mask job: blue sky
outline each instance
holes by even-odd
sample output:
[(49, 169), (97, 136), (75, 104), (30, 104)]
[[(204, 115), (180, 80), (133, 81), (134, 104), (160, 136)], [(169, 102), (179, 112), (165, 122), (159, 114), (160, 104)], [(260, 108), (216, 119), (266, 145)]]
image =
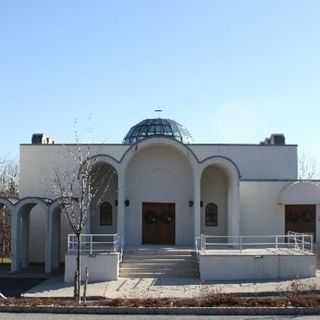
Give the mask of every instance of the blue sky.
[(304, 152), (314, 158), (320, 158), (319, 128), (320, 118), (320, 0), (280, 0), (225, 1), (151, 0), (128, 1), (94, 0), (44, 0), (32, 1), (0, 0), (0, 75), (1, 157), (18, 158), (18, 143), (29, 143), (32, 132), (46, 132), (58, 142), (74, 142), (74, 121), (78, 119), (77, 127), (84, 142), (120, 142), (131, 125), (145, 118), (154, 116), (154, 108), (161, 105), (164, 109), (163, 117), (176, 119), (190, 129), (195, 142), (230, 143), (257, 143), (273, 132), (285, 132), (288, 143), (297, 143)]

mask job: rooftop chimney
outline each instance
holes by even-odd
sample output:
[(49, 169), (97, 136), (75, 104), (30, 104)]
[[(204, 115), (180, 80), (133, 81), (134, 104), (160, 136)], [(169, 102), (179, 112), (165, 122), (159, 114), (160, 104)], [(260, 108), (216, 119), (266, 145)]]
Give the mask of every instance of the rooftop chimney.
[(34, 144), (54, 144), (55, 142), (54, 140), (45, 134), (41, 133), (36, 133), (32, 135), (31, 143)]
[(266, 145), (285, 145), (285, 135), (283, 134), (271, 134), (270, 138), (267, 138), (259, 144)]

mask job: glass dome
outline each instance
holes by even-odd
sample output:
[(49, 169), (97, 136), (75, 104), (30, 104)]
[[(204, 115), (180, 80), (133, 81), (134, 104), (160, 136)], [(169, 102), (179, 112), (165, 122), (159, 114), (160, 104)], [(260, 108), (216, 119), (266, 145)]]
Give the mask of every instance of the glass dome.
[(172, 138), (180, 142), (188, 144), (188, 143), (192, 143), (192, 137), (188, 130), (180, 124), (173, 120), (167, 119), (157, 118), (155, 119), (147, 119), (142, 121), (130, 129), (123, 141), (124, 144), (133, 144), (142, 140), (149, 137), (154, 136), (167, 137)]

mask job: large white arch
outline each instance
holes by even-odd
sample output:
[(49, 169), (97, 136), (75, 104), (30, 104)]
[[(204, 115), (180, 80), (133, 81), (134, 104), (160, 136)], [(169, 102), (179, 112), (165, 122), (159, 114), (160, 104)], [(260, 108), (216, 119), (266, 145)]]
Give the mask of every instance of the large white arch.
[[(16, 203), (12, 214), (11, 215), (11, 257), (12, 255), (11, 271), (14, 272), (18, 271), (22, 268), (27, 267), (29, 262), (29, 252), (28, 248), (29, 238), (29, 219), (30, 213), (33, 208), (38, 205), (46, 216), (47, 219), (48, 213), (48, 208), (52, 200), (36, 197), (27, 197), (20, 200)], [(45, 266), (47, 263), (47, 254), (45, 251)]]
[(122, 171), (125, 173), (130, 162), (133, 157), (138, 153), (146, 148), (154, 146), (161, 146), (159, 145), (167, 146), (173, 148), (183, 154), (190, 163), (193, 170), (193, 177), (198, 163), (198, 159), (191, 149), (184, 144), (171, 138), (159, 137), (150, 137), (130, 146), (124, 154), (121, 159), (121, 163)]
[[(214, 157), (207, 158), (200, 162), (199, 167), (199, 181), (201, 181), (204, 172), (206, 168), (213, 166), (219, 167), (223, 169), (226, 173), (228, 177), (229, 182), (228, 183), (229, 186), (228, 191), (227, 202), (228, 222), (227, 224), (228, 236), (237, 237), (240, 235), (240, 176), (241, 178), (240, 170), (232, 160), (222, 156), (212, 156)], [(198, 228), (201, 229), (200, 224), (200, 220), (196, 222), (199, 224)]]
[[(137, 155), (143, 151), (155, 147), (163, 147), (168, 148), (175, 151), (185, 159), (188, 164), (190, 168), (190, 176), (192, 179), (193, 186), (192, 187), (194, 195), (194, 200), (198, 191), (196, 180), (198, 168), (198, 160), (194, 153), (188, 146), (181, 143), (171, 138), (161, 137), (151, 137), (130, 146), (127, 150), (123, 156), (121, 160), (121, 173), (119, 181), (119, 189), (123, 192), (122, 196), (125, 197), (127, 192), (124, 187), (127, 183), (128, 170), (129, 166)], [(121, 222), (121, 234), (125, 235), (125, 224), (124, 220), (125, 212), (124, 207), (121, 213), (120, 211), (119, 217)], [(195, 204), (193, 209), (194, 211), (194, 216), (196, 216), (200, 210), (200, 198), (199, 201), (194, 201)], [(192, 200), (192, 196), (187, 200)]]

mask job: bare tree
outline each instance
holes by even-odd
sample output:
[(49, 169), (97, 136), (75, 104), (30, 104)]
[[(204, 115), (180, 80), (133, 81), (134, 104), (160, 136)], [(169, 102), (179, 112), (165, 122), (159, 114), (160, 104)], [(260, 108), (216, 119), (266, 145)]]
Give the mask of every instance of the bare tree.
[(304, 153), (303, 153), (299, 156), (298, 167), (298, 178), (301, 179), (307, 179), (307, 180), (319, 178), (320, 174), (319, 167), (317, 161), (313, 158), (309, 157)]
[[(0, 196), (2, 196), (10, 198), (14, 198), (18, 196), (18, 165), (14, 161), (4, 160), (0, 160)], [(9, 211), (4, 207), (0, 207), (0, 256), (2, 264), (10, 257), (11, 239), (10, 216)]]
[(11, 197), (17, 197), (18, 193), (18, 183), (19, 185), (18, 176), (18, 166), (15, 162), (10, 160), (0, 159), (0, 196)]
[(54, 182), (56, 195), (59, 200), (61, 209), (67, 220), (76, 238), (76, 268), (74, 289), (76, 303), (81, 303), (80, 289), (81, 287), (81, 235), (88, 221), (91, 207), (93, 199), (96, 203), (110, 191), (110, 183), (115, 173), (113, 169), (105, 171), (105, 168), (99, 168), (95, 160), (91, 157), (90, 146), (83, 147), (79, 144), (76, 148), (76, 152), (72, 151), (71, 154), (75, 165), (73, 170), (68, 170), (62, 173), (56, 168)]

